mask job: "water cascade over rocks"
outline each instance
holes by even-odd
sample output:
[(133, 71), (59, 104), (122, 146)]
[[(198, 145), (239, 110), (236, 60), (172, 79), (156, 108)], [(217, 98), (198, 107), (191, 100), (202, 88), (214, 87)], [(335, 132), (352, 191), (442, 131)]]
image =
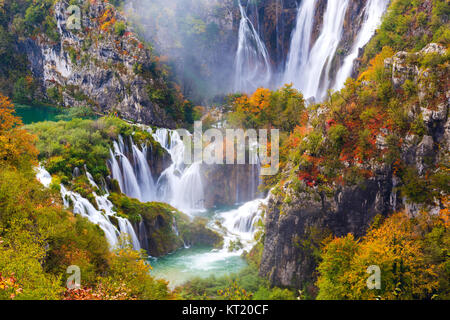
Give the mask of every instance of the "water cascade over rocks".
[(311, 0), (303, 0), (299, 7), (296, 22), (296, 26), (292, 34), (291, 41), (281, 85), (285, 83), (292, 83), (294, 87), (300, 90), (306, 98), (314, 97), (317, 102), (326, 98), (327, 90), (331, 88), (338, 90), (342, 88), (346, 80), (352, 73), (354, 61), (358, 58), (359, 50), (365, 46), (374, 34), (388, 5), (389, 0), (368, 0), (363, 11), (363, 20), (351, 50), (340, 67), (333, 83), (331, 72), (333, 62), (344, 32), (344, 24), (347, 10), (351, 2), (350, 0), (339, 0), (327, 1), (320, 33), (317, 39), (312, 43), (312, 36), (315, 31), (316, 22), (314, 17), (318, 1)]
[[(141, 248), (138, 238), (131, 224), (128, 219), (116, 215), (113, 209), (113, 205), (108, 199), (108, 194), (100, 196), (93, 192), (93, 193), (98, 209), (88, 200), (75, 192), (67, 190), (65, 186), (61, 184), (60, 186), (60, 190), (64, 205), (66, 208), (73, 207), (73, 213), (78, 214), (89, 219), (93, 223), (97, 225), (103, 230), (111, 248), (114, 248), (119, 242), (120, 235), (125, 234), (135, 250), (140, 250)], [(36, 178), (46, 187), (49, 187), (52, 179), (51, 176), (43, 167), (39, 166), (37, 170)], [(86, 171), (86, 175), (91, 185), (98, 188), (90, 173)], [(118, 228), (113, 224), (110, 219), (112, 216), (118, 223)]]
[(235, 60), (235, 69), (234, 90), (237, 92), (254, 92), (259, 86), (269, 87), (272, 76), (271, 65), (269, 54), (266, 47), (257, 30), (247, 14), (246, 10), (239, 0), (239, 7), (241, 18), (239, 26), (238, 43)]
[(354, 61), (358, 58), (359, 52), (371, 39), (382, 20), (382, 17), (388, 6), (390, 0), (368, 0), (364, 10), (364, 20), (361, 29), (358, 34), (356, 40), (350, 53), (345, 59), (343, 64), (339, 70), (336, 77), (335, 84), (333, 89), (338, 90), (342, 89), (348, 77), (352, 76), (353, 65)]

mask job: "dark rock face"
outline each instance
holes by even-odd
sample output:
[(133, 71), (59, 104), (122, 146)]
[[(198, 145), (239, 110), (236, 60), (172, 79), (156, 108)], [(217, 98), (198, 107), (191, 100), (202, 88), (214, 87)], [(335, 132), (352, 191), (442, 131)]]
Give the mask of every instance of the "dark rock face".
[(205, 190), (205, 208), (211, 208), (215, 206), (225, 206), (248, 201), (256, 198), (259, 193), (258, 189), (259, 181), (259, 172), (257, 166), (248, 164), (244, 165), (206, 165), (204, 164), (202, 168), (202, 179), (206, 187)]
[[(414, 216), (424, 207), (420, 204), (412, 203), (401, 197), (398, 188), (402, 185), (398, 178), (394, 176), (390, 167), (377, 167), (371, 168), (375, 175), (360, 185), (334, 189), (330, 197), (304, 185), (299, 190), (288, 184), (281, 190), (271, 196), (266, 213), (264, 249), (260, 266), (260, 275), (268, 277), (272, 285), (309, 289), (310, 294), (314, 294), (314, 283), (317, 277), (316, 270), (318, 263), (317, 249), (321, 241), (329, 235), (342, 236), (351, 233), (358, 237), (363, 236), (377, 215), (386, 216), (392, 212), (404, 209), (410, 216)], [(436, 164), (447, 156), (450, 150), (450, 121), (448, 114), (450, 103), (450, 91), (444, 93), (445, 101), (437, 105), (425, 103), (426, 107), (416, 107), (407, 114), (412, 119), (422, 119), (426, 133), (421, 137), (414, 135), (406, 135), (401, 151), (401, 156), (405, 163), (415, 168), (420, 175), (424, 175), (427, 169), (433, 168)], [(413, 80), (423, 92), (418, 93), (419, 97), (428, 95), (427, 86), (422, 83), (432, 71), (420, 69), (406, 63), (408, 53), (398, 53), (394, 58), (386, 59), (385, 64), (392, 72), (392, 83), (399, 86), (407, 79)], [(431, 43), (418, 54), (430, 52), (443, 53), (442, 47)], [(439, 212), (439, 203), (436, 199), (434, 204), (427, 207), (430, 213)], [(383, 149), (386, 144), (380, 136), (376, 147)], [(285, 199), (289, 196), (289, 204)]]
[(68, 30), (66, 24), (67, 17), (65, 11), (67, 6), (62, 2), (57, 2), (54, 7), (55, 16), (59, 33), (60, 41), (54, 43), (42, 35), (33, 40), (28, 39), (19, 45), (27, 55), (34, 77), (40, 80), (44, 95), (47, 89), (57, 87), (62, 96), (60, 101), (54, 101), (65, 106), (91, 106), (97, 113), (104, 114), (117, 111), (123, 118), (154, 125), (171, 128), (175, 127), (175, 122), (165, 111), (162, 107), (150, 99), (152, 92), (167, 89), (165, 81), (158, 72), (150, 71), (145, 76), (141, 70), (153, 70), (151, 54), (128, 29), (121, 35), (101, 29), (104, 24), (103, 17), (109, 14), (113, 20), (125, 23), (125, 19), (103, 1), (85, 2), (82, 11), (82, 30)]
[(273, 285), (301, 288), (305, 285), (314, 283), (317, 261), (310, 248), (299, 244), (300, 241), (314, 241), (312, 232), (315, 231), (325, 236), (331, 233), (337, 236), (344, 236), (350, 232), (357, 236), (362, 236), (370, 225), (374, 217), (378, 214), (386, 215), (393, 209), (390, 202), (393, 186), (391, 182), (391, 173), (387, 170), (381, 170), (375, 179), (367, 181), (363, 186), (348, 188), (337, 190), (333, 198), (328, 198), (322, 194), (304, 192), (294, 195), (294, 201), (287, 205), (283, 201), (283, 197), (274, 197), (270, 200), (266, 216), (266, 233), (264, 245), (264, 250), (260, 267), (260, 275), (267, 276)]

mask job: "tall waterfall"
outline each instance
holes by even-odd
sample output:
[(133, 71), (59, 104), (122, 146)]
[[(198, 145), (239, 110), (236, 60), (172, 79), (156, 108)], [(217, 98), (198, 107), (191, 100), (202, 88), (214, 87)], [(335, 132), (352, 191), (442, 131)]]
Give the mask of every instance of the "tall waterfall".
[(297, 88), (304, 88), (308, 79), (304, 78), (300, 72), (301, 70), (305, 70), (308, 61), (312, 31), (314, 23), (314, 14), (316, 2), (315, 0), (303, 0), (299, 8), (296, 21), (296, 26), (292, 36), (289, 53), (287, 59), (285, 71), (283, 79), (283, 83), (292, 83)]
[(344, 21), (350, 0), (339, 0), (327, 1), (321, 32), (311, 48), (311, 38), (315, 21), (314, 17), (317, 1), (311, 0), (303, 0), (298, 10), (296, 26), (291, 39), (290, 49), (286, 62), (283, 79), (283, 83), (291, 83), (304, 94), (306, 98), (313, 97), (319, 101), (324, 99), (328, 89), (332, 88), (336, 90), (341, 89), (347, 77), (351, 75), (353, 63), (358, 56), (359, 49), (365, 46), (373, 35), (380, 22), (381, 18), (387, 7), (389, 0), (368, 0), (364, 10), (364, 18), (356, 39), (351, 51), (340, 68), (333, 84), (331, 80), (330, 70), (339, 45), (342, 39)]
[(239, 0), (239, 6), (241, 17), (238, 38), (238, 45), (235, 60), (235, 69), (234, 90), (237, 92), (254, 92), (258, 87), (263, 86), (268, 87), (270, 84), (272, 73), (269, 55), (268, 51), (257, 30), (249, 18), (246, 11)]
[(354, 61), (358, 58), (359, 52), (371, 39), (382, 20), (382, 17), (388, 6), (390, 0), (368, 0), (364, 10), (364, 21), (351, 51), (349, 55), (345, 59), (343, 64), (339, 70), (336, 77), (335, 84), (333, 89), (338, 90), (342, 89), (347, 78), (351, 76)]

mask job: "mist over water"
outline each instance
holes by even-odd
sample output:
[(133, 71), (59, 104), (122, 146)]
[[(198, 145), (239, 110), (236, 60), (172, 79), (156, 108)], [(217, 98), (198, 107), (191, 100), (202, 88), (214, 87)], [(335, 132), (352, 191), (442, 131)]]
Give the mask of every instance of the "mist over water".
[[(139, 34), (154, 45), (156, 51), (171, 68), (174, 79), (180, 85), (184, 95), (199, 104), (210, 105), (215, 101), (215, 97), (237, 92), (251, 93), (259, 87), (275, 89), (289, 83), (302, 92), (306, 98), (314, 97), (316, 101), (323, 101), (329, 89), (338, 90), (342, 88), (347, 78), (352, 75), (354, 64), (362, 49), (369, 41), (380, 23), (389, 1), (385, 0), (367, 0), (366, 4), (360, 9), (358, 21), (353, 27), (351, 43), (345, 43), (345, 20), (350, 9), (355, 7), (355, 0), (335, 0), (326, 2), (322, 19), (316, 19), (319, 1), (309, 0), (296, 1), (297, 9), (288, 8), (297, 12), (292, 30), (284, 30), (283, 12), (287, 10), (288, 3), (281, 0), (273, 0), (266, 3), (250, 0), (128, 0), (125, 5), (126, 14), (137, 24)], [(286, 50), (280, 50), (280, 43), (285, 37), (286, 32), (290, 33), (290, 41)], [(267, 34), (266, 25), (276, 24), (275, 38)], [(275, 6), (274, 16), (265, 15), (270, 6)], [(337, 52), (343, 56), (336, 65)], [(275, 52), (267, 49), (276, 46)]]
[(180, 86), (183, 94), (199, 104), (203, 103), (208, 104), (214, 96), (231, 92), (233, 87), (233, 69), (236, 40), (234, 36), (232, 11), (233, 5), (233, 0), (127, 0), (124, 6), (125, 13), (134, 23), (139, 34), (146, 40), (151, 43), (155, 50), (170, 67), (174, 71), (170, 74)]

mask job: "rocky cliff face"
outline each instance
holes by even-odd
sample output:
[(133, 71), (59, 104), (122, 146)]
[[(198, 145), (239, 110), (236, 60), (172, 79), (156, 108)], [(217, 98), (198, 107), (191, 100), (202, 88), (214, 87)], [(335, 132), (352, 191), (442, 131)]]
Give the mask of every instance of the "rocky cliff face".
[(67, 20), (69, 16), (66, 12), (68, 6), (63, 1), (55, 2), (54, 11), (60, 40), (56, 43), (50, 40), (43, 34), (34, 39), (28, 39), (20, 44), (28, 57), (34, 77), (40, 80), (44, 94), (64, 106), (90, 106), (101, 115), (116, 112), (124, 118), (148, 124), (171, 128), (175, 126), (175, 122), (162, 105), (170, 91), (165, 78), (150, 51), (137, 38), (126, 25), (125, 19), (111, 6), (101, 0), (84, 2), (81, 11), (81, 30), (72, 30), (67, 27)]
[(203, 165), (202, 170), (202, 178), (204, 182), (208, 187), (205, 191), (205, 208), (211, 208), (215, 206), (229, 206), (238, 203), (242, 203), (254, 199), (259, 195), (258, 186), (260, 182), (259, 171), (258, 167), (255, 165), (245, 164), (247, 165)]
[[(385, 216), (395, 211), (404, 210), (413, 217), (423, 208), (431, 212), (438, 212), (440, 207), (439, 199), (431, 199), (431, 204), (419, 204), (405, 198), (399, 190), (402, 184), (390, 165), (373, 165), (373, 177), (358, 185), (334, 188), (328, 195), (304, 184), (301, 188), (289, 182), (271, 195), (266, 213), (264, 250), (260, 267), (260, 274), (268, 277), (273, 285), (308, 289), (313, 295), (320, 242), (329, 235), (342, 236), (351, 233), (358, 237), (362, 236), (378, 214)], [(435, 44), (430, 44), (417, 54), (400, 52), (385, 61), (385, 67), (392, 75), (392, 84), (397, 88), (409, 81), (417, 85), (419, 101), (409, 110), (408, 117), (424, 128), (421, 135), (408, 134), (404, 137), (400, 152), (402, 161), (416, 170), (421, 177), (447, 159), (450, 149), (450, 124), (448, 113), (450, 102), (450, 91), (435, 93), (432, 79), (441, 78), (448, 82), (448, 69), (425, 67), (415, 62), (428, 54), (432, 54), (436, 57), (445, 54), (445, 48)], [(377, 140), (377, 148), (382, 149), (386, 147), (386, 141), (380, 136)]]

